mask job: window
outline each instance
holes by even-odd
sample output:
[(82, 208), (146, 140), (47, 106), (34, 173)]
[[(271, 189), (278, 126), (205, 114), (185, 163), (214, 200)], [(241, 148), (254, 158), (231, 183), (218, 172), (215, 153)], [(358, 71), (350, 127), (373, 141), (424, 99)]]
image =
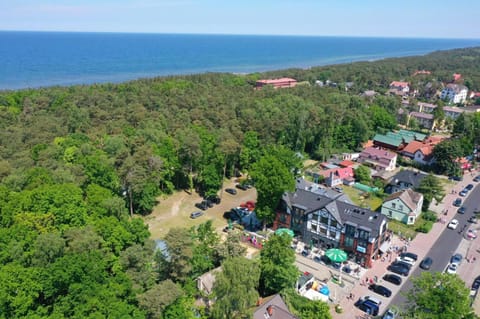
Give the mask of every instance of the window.
[(350, 237), (345, 237), (344, 245), (347, 247), (352, 247), (354, 242), (354, 239)]
[(345, 227), (345, 236), (348, 237), (352, 237), (352, 239), (355, 235), (355, 227), (347, 224)]
[(319, 232), (324, 235), (326, 236), (327, 232), (327, 229), (323, 227), (320, 227), (320, 231)]
[(336, 220), (334, 219), (332, 219), (330, 223), (330, 226), (335, 227), (337, 227), (337, 223), (338, 224)]
[(281, 223), (286, 223), (287, 220), (286, 215), (287, 214), (282, 214), (284, 213), (280, 214), (279, 215), (279, 219)]
[(320, 223), (326, 225), (328, 225), (328, 217), (322, 216), (320, 219)]
[(391, 206), (394, 210), (396, 208), (396, 204), (394, 203), (392, 203)]
[(359, 240), (360, 239), (364, 239), (362, 240), (368, 241), (370, 234), (369, 232), (364, 230), (360, 229), (358, 233)]
[(334, 231), (330, 231), (329, 233), (329, 237), (335, 239), (337, 234), (338, 233)]
[(403, 205), (399, 205), (399, 208), (402, 212), (403, 210)]
[(392, 211), (388, 211), (388, 217), (392, 217), (393, 215)]

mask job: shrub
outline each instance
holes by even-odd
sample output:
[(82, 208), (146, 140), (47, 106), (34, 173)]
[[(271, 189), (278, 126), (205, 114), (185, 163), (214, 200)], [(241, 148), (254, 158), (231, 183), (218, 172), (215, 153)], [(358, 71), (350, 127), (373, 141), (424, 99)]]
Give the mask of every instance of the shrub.
[(426, 221), (420, 225), (416, 228), (416, 231), (424, 233), (427, 233), (431, 230), (433, 226), (433, 222), (430, 221)]
[(436, 213), (435, 213), (431, 211), (425, 211), (427, 212), (423, 212), (421, 216), (424, 220), (434, 222), (436, 222), (438, 218)]

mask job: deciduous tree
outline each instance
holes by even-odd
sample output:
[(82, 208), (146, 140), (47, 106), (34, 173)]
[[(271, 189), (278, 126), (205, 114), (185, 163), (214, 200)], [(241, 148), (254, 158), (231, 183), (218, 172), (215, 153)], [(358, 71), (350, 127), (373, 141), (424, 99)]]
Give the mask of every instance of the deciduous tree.
[(258, 195), (256, 209), (257, 215), (263, 222), (265, 224), (273, 221), (274, 217), (274, 212), (283, 193), (287, 191), (293, 191), (295, 183), (293, 175), (289, 168), (275, 157), (271, 155), (264, 155), (253, 165), (251, 173), (254, 180)]
[(413, 318), (450, 319), (473, 318), (470, 303), (469, 290), (458, 276), (439, 272), (422, 272), (420, 276), (412, 279), (413, 285), (412, 289), (405, 294), (407, 299), (407, 305), (402, 318), (413, 319)]
[(216, 301), (212, 310), (212, 316), (214, 319), (239, 318), (244, 318), (249, 313), (249, 309), (254, 306), (258, 298), (258, 294), (257, 290), (260, 274), (260, 270), (256, 261), (237, 256), (236, 258), (228, 259), (222, 264), (222, 271), (216, 274), (216, 279), (213, 288), (213, 292), (216, 297)]
[(268, 240), (261, 251), (260, 264), (261, 271), (260, 284), (262, 295), (267, 296), (277, 293), (286, 288), (292, 288), (294, 285), (298, 277), (298, 270), (295, 265), (295, 253), (290, 246), (292, 238), (287, 234), (280, 235), (272, 235)]

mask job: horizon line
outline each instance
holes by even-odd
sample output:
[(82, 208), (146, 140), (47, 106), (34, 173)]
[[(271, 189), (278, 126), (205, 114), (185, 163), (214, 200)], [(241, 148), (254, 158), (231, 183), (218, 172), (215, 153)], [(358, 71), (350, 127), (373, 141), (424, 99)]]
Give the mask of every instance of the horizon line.
[(377, 35), (378, 36), (366, 35), (328, 35), (296, 34), (252, 34), (230, 33), (206, 33), (184, 32), (169, 32), (127, 31), (90, 31), (56, 30), (0, 30), (0, 32), (21, 32), (28, 33), (26, 32), (37, 33), (71, 33), (108, 34), (128, 34), (151, 35), (198, 35), (221, 36), (248, 36), (271, 37), (312, 37), (335, 38), (363, 38), (386, 39), (418, 39), (441, 40), (476, 40), (480, 41), (480, 38), (458, 37), (435, 37), (421, 36), (417, 37), (399, 36)]

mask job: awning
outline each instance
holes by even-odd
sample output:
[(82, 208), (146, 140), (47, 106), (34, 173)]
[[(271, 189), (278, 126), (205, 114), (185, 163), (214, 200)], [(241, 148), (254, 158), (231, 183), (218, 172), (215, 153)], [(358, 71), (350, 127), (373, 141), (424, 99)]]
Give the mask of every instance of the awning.
[(379, 250), (384, 253), (385, 253), (389, 250), (390, 246), (390, 243), (386, 241), (380, 246)]

